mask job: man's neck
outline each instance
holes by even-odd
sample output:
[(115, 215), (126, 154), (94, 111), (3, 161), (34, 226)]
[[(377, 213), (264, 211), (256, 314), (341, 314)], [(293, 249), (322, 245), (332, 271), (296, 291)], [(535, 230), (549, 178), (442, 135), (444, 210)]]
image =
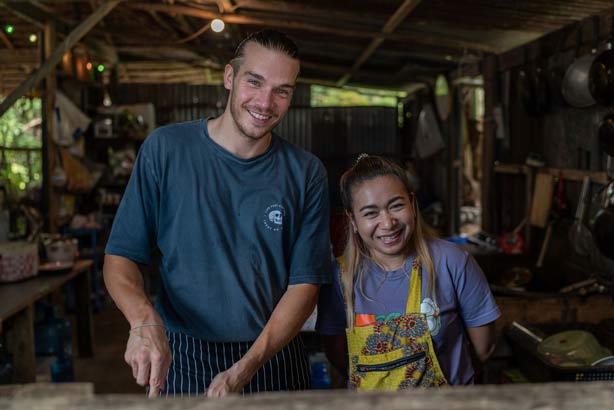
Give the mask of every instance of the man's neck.
[(252, 158), (262, 154), (269, 148), (272, 138), (271, 133), (259, 139), (252, 139), (242, 134), (235, 124), (229, 112), (225, 112), (220, 116), (207, 122), (209, 137), (216, 143), (229, 152), (237, 157), (244, 159)]

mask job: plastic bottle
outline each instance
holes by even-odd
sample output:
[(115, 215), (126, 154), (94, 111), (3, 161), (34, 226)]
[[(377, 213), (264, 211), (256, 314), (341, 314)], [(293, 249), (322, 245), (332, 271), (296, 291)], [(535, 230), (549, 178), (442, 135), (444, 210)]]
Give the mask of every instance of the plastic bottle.
[(320, 352), (310, 356), (311, 377), (312, 385), (312, 389), (331, 389), (331, 382), (328, 370), (328, 363), (324, 354)]

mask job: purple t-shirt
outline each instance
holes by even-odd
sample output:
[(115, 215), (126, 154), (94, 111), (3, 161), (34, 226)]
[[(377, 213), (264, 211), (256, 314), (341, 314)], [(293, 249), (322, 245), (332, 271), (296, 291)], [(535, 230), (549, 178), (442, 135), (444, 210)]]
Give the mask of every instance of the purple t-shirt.
[[(422, 305), (423, 313), (434, 307), (426, 298), (434, 300), (439, 309), (439, 323), (430, 316), (429, 324), (436, 354), (444, 375), (450, 384), (455, 385), (472, 383), (474, 372), (471, 361), (470, 342), (464, 328), (482, 326), (494, 321), (501, 315), (484, 275), (477, 263), (471, 255), (454, 244), (441, 240), (434, 240), (429, 245), (435, 268), (436, 283), (435, 298), (428, 296), (428, 275), (422, 266)], [(355, 313), (376, 315), (379, 319), (405, 313), (411, 273), (411, 265), (415, 255), (410, 255), (404, 269), (386, 272), (373, 263), (365, 274), (363, 292), (358, 291), (358, 283), (355, 284)], [(346, 326), (343, 297), (337, 271), (334, 284), (322, 286), (318, 305), (317, 332), (328, 335), (343, 334)]]

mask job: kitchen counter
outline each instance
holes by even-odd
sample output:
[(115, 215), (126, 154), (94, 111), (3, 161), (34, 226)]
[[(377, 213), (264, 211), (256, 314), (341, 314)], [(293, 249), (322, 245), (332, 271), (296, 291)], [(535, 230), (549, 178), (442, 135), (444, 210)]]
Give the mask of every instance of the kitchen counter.
[(594, 382), (590, 383), (567, 383), (469, 386), (434, 390), (420, 390), (408, 392), (359, 394), (341, 390), (292, 393), (273, 393), (241, 397), (237, 396), (218, 400), (205, 400), (201, 398), (188, 398), (172, 400), (148, 400), (143, 396), (120, 395), (94, 396), (74, 393), (74, 389), (66, 389), (63, 395), (63, 385), (59, 384), (52, 394), (39, 395), (30, 387), (27, 394), (14, 394), (10, 397), (0, 395), (0, 408), (13, 409), (46, 409), (50, 410), (79, 409), (99, 410), (106, 409), (152, 410), (193, 409), (224, 410), (243, 410), (247, 409), (260, 410), (322, 410), (326, 409), (349, 410), (443, 409), (458, 410), (538, 410), (575, 410), (579, 409), (602, 410), (611, 410), (614, 406), (614, 384), (610, 382)]

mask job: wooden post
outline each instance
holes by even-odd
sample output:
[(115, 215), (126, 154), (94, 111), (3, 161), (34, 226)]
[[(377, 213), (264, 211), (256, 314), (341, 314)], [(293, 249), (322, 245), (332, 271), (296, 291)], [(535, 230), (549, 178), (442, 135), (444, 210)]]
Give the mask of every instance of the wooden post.
[[(43, 206), (45, 221), (45, 228), (48, 232), (57, 233), (57, 198), (55, 190), (51, 182), (51, 176), (53, 171), (56, 166), (56, 147), (52, 138), (54, 125), (54, 113), (56, 89), (57, 86), (55, 64), (50, 70), (44, 81), (42, 101), (42, 114), (43, 118), (42, 137), (43, 179)], [(48, 59), (54, 48), (56, 40), (56, 33), (54, 24), (49, 22), (45, 25), (43, 51), (45, 60)]]
[(483, 131), (484, 135), (483, 144), (482, 179), (482, 191), (481, 195), (482, 211), (482, 229), (488, 232), (493, 230), (494, 226), (494, 212), (495, 202), (493, 198), (494, 170), (494, 154), (496, 127), (493, 114), (493, 110), (498, 97), (497, 88), (497, 57), (493, 54), (489, 54), (484, 57), (482, 68), (482, 73), (484, 81), (484, 101), (485, 105)]
[(6, 332), (6, 337), (7, 349), (13, 356), (13, 361), (16, 365), (14, 367), (15, 371), (13, 379), (14, 383), (31, 383), (36, 381), (36, 371), (34, 331), (34, 309), (33, 304), (31, 304), (12, 317), (9, 321), (11, 329)]
[(92, 357), (94, 353), (93, 350), (93, 327), (90, 297), (92, 286), (91, 287), (92, 264), (85, 272), (74, 279), (74, 294), (76, 313), (77, 340), (79, 353), (79, 357)]

